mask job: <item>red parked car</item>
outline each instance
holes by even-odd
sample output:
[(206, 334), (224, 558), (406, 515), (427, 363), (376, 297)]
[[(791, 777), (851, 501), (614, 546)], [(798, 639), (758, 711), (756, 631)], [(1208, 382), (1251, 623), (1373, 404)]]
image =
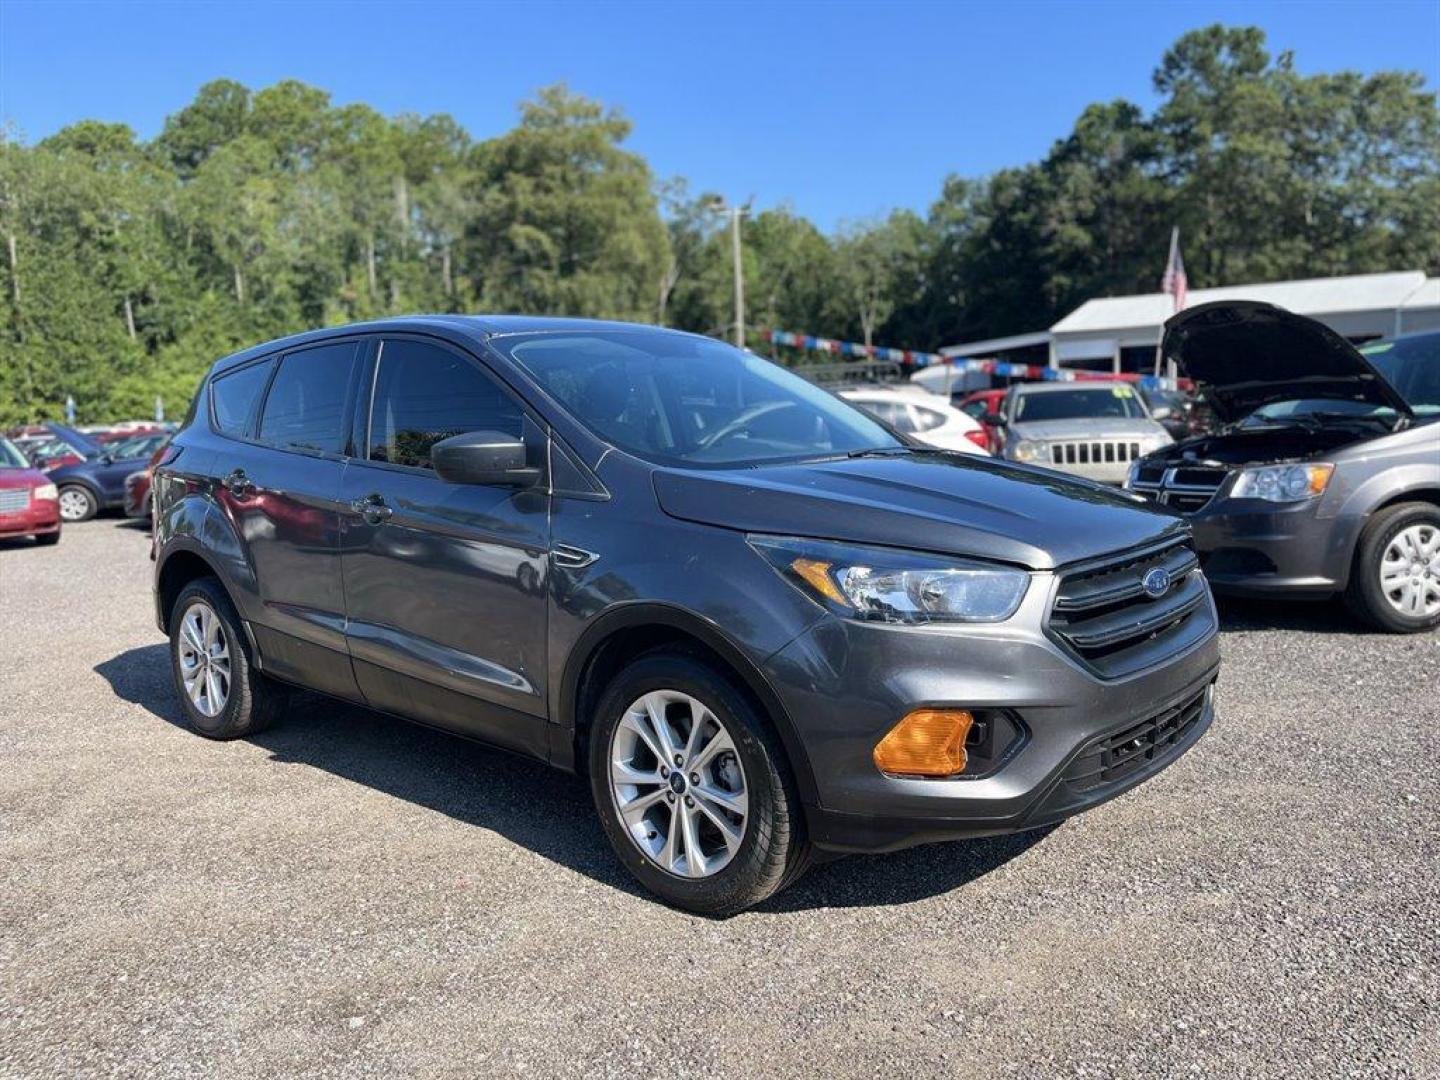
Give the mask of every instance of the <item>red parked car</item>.
[(0, 438), (0, 538), (8, 539), (33, 535), (39, 545), (51, 545), (58, 542), (61, 528), (57, 486), (43, 473), (32, 467), (21, 452), (8, 440)]
[(128, 475), (125, 480), (124, 509), (127, 517), (148, 519), (151, 515), (150, 487), (154, 469), (164, 456), (170, 443), (168, 438), (155, 449), (144, 468)]
[(1005, 388), (976, 391), (964, 397), (959, 403), (959, 408), (982, 425), (986, 435), (985, 448), (993, 454), (999, 454), (1000, 448), (996, 426), (986, 422), (986, 417), (998, 418), (1001, 411), (1001, 405), (1007, 393)]

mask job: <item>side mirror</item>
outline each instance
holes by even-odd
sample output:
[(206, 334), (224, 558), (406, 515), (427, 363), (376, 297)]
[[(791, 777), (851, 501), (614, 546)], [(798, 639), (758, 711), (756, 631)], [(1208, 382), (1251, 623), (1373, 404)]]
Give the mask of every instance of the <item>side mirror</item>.
[(449, 483), (508, 486), (524, 488), (534, 486), (540, 482), (543, 471), (529, 464), (526, 445), (521, 438), (494, 431), (477, 431), (460, 434), (435, 443), (430, 450), (431, 461), (437, 475)]
[(981, 414), (978, 418), (982, 424), (990, 427), (1001, 428), (1007, 426), (1007, 422), (1001, 414), (987, 413)]

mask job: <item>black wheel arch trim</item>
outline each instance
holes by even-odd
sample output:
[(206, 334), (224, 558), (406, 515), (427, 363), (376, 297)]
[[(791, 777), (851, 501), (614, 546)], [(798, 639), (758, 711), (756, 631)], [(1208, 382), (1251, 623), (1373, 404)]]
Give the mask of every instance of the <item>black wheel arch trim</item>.
[(622, 605), (597, 617), (585, 630), (571, 650), (558, 687), (557, 707), (554, 714), (563, 735), (552, 747), (552, 764), (573, 770), (583, 770), (584, 762), (576, 759), (576, 737), (581, 727), (577, 713), (581, 679), (608, 639), (622, 631), (643, 627), (665, 627), (689, 635), (718, 654), (744, 682), (746, 689), (761, 703), (781, 739), (803, 803), (808, 807), (818, 805), (818, 793), (809, 759), (788, 712), (758, 666), (715, 624), (685, 608), (665, 603), (639, 601)]

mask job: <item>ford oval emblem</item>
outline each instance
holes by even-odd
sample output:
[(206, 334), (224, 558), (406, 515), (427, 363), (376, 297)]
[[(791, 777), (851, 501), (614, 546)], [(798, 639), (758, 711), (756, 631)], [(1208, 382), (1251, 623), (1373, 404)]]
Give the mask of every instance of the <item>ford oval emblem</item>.
[(1171, 584), (1171, 576), (1168, 570), (1163, 567), (1157, 567), (1148, 571), (1143, 577), (1141, 583), (1144, 592), (1151, 598), (1158, 598), (1164, 595), (1169, 591)]

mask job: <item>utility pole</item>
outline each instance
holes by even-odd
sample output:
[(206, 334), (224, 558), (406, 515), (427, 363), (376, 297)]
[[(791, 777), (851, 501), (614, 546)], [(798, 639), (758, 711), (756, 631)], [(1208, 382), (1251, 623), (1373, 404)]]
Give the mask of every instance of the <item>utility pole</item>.
[(734, 292), (734, 339), (736, 346), (743, 349), (745, 345), (745, 318), (743, 272), (740, 224), (742, 217), (749, 215), (750, 203), (734, 207), (729, 206), (721, 196), (715, 196), (710, 204), (711, 211), (729, 216), (731, 233)]

